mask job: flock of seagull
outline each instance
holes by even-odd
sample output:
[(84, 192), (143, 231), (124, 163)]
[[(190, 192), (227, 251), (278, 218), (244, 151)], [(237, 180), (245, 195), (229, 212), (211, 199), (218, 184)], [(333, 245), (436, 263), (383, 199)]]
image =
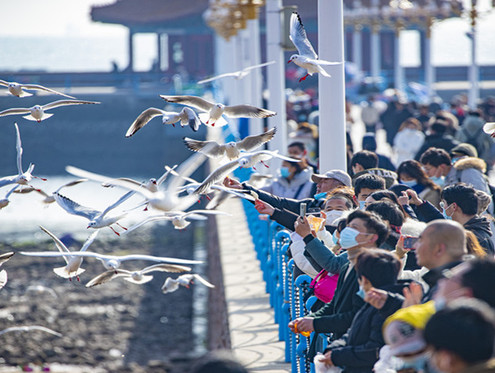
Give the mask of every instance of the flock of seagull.
[[(190, 266), (201, 262), (192, 260), (136, 254), (122, 256), (101, 254), (87, 250), (95, 241), (100, 229), (107, 227), (120, 237), (148, 223), (161, 220), (170, 220), (176, 229), (183, 229), (193, 220), (204, 220), (208, 214), (226, 214), (215, 209), (223, 199), (233, 195), (242, 198), (253, 200), (258, 196), (224, 187), (220, 182), (237, 168), (255, 167), (259, 162), (268, 167), (264, 162), (274, 157), (293, 162), (301, 160), (280, 155), (277, 151), (255, 150), (271, 140), (276, 135), (276, 127), (260, 134), (249, 136), (240, 141), (221, 144), (214, 141), (203, 141), (184, 137), (184, 144), (194, 153), (182, 163), (173, 167), (165, 166), (165, 171), (158, 179), (152, 178), (143, 183), (129, 178), (114, 178), (70, 166), (65, 171), (79, 178), (56, 188), (54, 192), (48, 193), (30, 183), (35, 179), (47, 180), (33, 175), (34, 164), (30, 163), (27, 170), (23, 172), (22, 155), (23, 151), (19, 126), (15, 123), (17, 163), (18, 174), (0, 178), (0, 188), (9, 187), (4, 199), (0, 199), (0, 209), (7, 207), (13, 193), (23, 194), (33, 192), (41, 193), (45, 204), (55, 203), (70, 214), (81, 216), (88, 221), (87, 227), (95, 230), (86, 240), (79, 251), (70, 251), (58, 237), (44, 227), (39, 228), (53, 240), (58, 251), (30, 252), (20, 251), (21, 255), (41, 257), (62, 257), (65, 262), (64, 266), (52, 269), (56, 275), (66, 279), (79, 281), (84, 270), (81, 266), (84, 258), (95, 258), (103, 264), (104, 272), (87, 282), (86, 287), (100, 285), (119, 277), (136, 284), (143, 284), (153, 279), (152, 272), (182, 273), (192, 271)], [(214, 128), (222, 127), (228, 123), (227, 118), (264, 118), (274, 116), (275, 112), (249, 105), (227, 105), (212, 102), (196, 96), (185, 96), (159, 95), (166, 102), (183, 105), (181, 112), (169, 112), (152, 107), (143, 111), (128, 128), (125, 137), (131, 137), (156, 116), (161, 116), (163, 124), (174, 125), (179, 122), (182, 127), (189, 125), (196, 132), (201, 124)], [(47, 110), (70, 105), (99, 104), (99, 102), (80, 100), (49, 88), (34, 84), (23, 84), (0, 80), (0, 86), (6, 87), (9, 93), (20, 98), (31, 96), (30, 90), (38, 90), (68, 98), (28, 108), (12, 108), (0, 111), (0, 116), (23, 115), (25, 119), (40, 122), (52, 116)], [(61, 190), (89, 181), (101, 183), (103, 187), (118, 187), (128, 190), (120, 198), (101, 211), (82, 205), (63, 194)], [(319, 60), (306, 35), (299, 16), (295, 12), (291, 18), (290, 37), (299, 51), (299, 55), (293, 55), (290, 60), (308, 71), (302, 80), (316, 72), (327, 75), (320, 65), (335, 64)], [(187, 273), (174, 278), (168, 276), (162, 287), (163, 294), (175, 291), (181, 286), (189, 287), (195, 281), (209, 287), (215, 287), (196, 273)], [(221, 158), (225, 161), (200, 182), (190, 177), (208, 157)], [(126, 228), (119, 224), (119, 220), (136, 209), (150, 211), (148, 217), (131, 227)], [(119, 214), (111, 215), (111, 211), (136, 194), (142, 197), (142, 202), (136, 206)], [(233, 76), (240, 80), (253, 69), (269, 65), (274, 62), (269, 62), (234, 73), (225, 74), (198, 82), (203, 83), (228, 76)], [(120, 269), (122, 263), (134, 260), (150, 261), (156, 264), (137, 270)], [(190, 209), (201, 196), (216, 195), (203, 210)], [(0, 335), (11, 330), (48, 330), (39, 326), (26, 326), (1, 330)], [(0, 266), (12, 257), (14, 252), (0, 254)], [(7, 273), (4, 269), (0, 273), (0, 290), (7, 282)]]

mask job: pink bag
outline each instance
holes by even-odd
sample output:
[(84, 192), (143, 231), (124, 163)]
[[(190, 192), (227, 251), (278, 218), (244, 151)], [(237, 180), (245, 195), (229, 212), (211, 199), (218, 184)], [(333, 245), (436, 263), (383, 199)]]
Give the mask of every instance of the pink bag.
[(325, 270), (321, 270), (318, 274), (311, 282), (310, 287), (314, 289), (314, 294), (317, 298), (326, 303), (330, 302), (334, 295), (337, 285), (339, 274), (330, 274)]

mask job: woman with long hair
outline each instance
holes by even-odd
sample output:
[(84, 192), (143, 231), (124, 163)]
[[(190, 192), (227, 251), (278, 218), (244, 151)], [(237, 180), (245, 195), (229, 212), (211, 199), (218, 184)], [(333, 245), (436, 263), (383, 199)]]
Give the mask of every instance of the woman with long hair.
[(397, 170), (397, 173), (399, 177), (400, 183), (412, 188), (418, 195), (422, 199), (428, 201), (436, 207), (439, 208), (440, 200), (441, 188), (429, 178), (418, 161), (412, 160), (408, 160), (400, 164)]

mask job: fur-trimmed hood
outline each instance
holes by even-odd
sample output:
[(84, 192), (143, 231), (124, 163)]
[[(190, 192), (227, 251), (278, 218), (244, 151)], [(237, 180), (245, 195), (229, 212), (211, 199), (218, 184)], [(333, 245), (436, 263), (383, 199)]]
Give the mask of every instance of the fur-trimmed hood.
[(472, 157), (466, 157), (461, 159), (460, 159), (455, 163), (453, 167), (457, 170), (462, 171), (470, 168), (474, 168), (478, 170), (483, 173), (485, 173), (487, 168), (485, 161), (483, 159)]

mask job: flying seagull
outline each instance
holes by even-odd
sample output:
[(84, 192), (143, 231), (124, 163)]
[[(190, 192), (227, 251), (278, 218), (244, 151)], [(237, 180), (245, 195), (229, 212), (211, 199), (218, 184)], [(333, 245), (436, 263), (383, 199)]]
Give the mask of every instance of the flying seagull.
[(25, 97), (32, 96), (32, 94), (25, 91), (25, 89), (30, 90), (36, 90), (48, 92), (54, 94), (63, 96), (71, 99), (75, 99), (75, 97), (71, 96), (65, 94), (49, 88), (40, 85), (34, 84), (23, 84), (15, 82), (8, 82), (0, 79), (0, 86), (4, 86), (8, 88), (9, 93), (15, 96), (20, 97)]
[(198, 131), (201, 124), (201, 122), (197, 114), (189, 107), (184, 107), (179, 113), (175, 112), (169, 112), (155, 108), (148, 108), (141, 113), (131, 125), (126, 133), (125, 137), (131, 137), (140, 129), (144, 127), (150, 120), (157, 116), (162, 116), (163, 125), (172, 124), (174, 127), (176, 122), (180, 122), (182, 127), (189, 125), (194, 132)]
[(203, 84), (209, 82), (227, 77), (232, 77), (238, 80), (242, 79), (248, 75), (251, 71), (251, 70), (259, 68), (270, 65), (276, 63), (275, 61), (270, 61), (264, 63), (251, 66), (250, 66), (238, 71), (221, 74), (210, 78), (198, 81), (197, 84)]
[(29, 108), (13, 108), (5, 110), (0, 112), (0, 117), (4, 116), (22, 114), (29, 114), (22, 117), (28, 120), (40, 122), (54, 115), (50, 113), (45, 113), (45, 111), (51, 109), (63, 106), (73, 105), (90, 104), (100, 104), (100, 102), (89, 101), (79, 100), (60, 100), (49, 103), (45, 105), (36, 105)]
[(210, 102), (200, 97), (194, 96), (172, 96), (160, 95), (165, 101), (193, 107), (204, 112), (199, 114), (199, 118), (208, 126), (214, 127), (216, 125), (219, 127), (226, 125), (227, 121), (223, 118), (223, 114), (228, 117), (233, 118), (238, 118), (242, 117), (251, 118), (264, 118), (276, 115), (276, 112), (248, 105), (241, 105), (227, 106), (223, 104)]
[(319, 73), (326, 77), (331, 77), (320, 65), (335, 65), (343, 63), (341, 62), (331, 62), (318, 59), (318, 57), (309, 40), (299, 15), (297, 12), (293, 12), (290, 19), (290, 33), (289, 38), (294, 44), (298, 51), (298, 53), (291, 56), (288, 63), (293, 62), (297, 65), (307, 70), (307, 74), (303, 77), (299, 79), (299, 82), (304, 81), (310, 74), (311, 76), (315, 73)]
[[(238, 159), (242, 151), (250, 152), (271, 140), (274, 136), (276, 132), (276, 128), (275, 127), (261, 134), (257, 135), (247, 136), (243, 140), (235, 142), (230, 142), (223, 144), (219, 144), (214, 141), (201, 141), (192, 139), (185, 137), (184, 141), (189, 150), (203, 153), (212, 158), (221, 157), (225, 155), (231, 160)], [(207, 153), (203, 150), (206, 146), (211, 144)]]
[(214, 288), (215, 286), (207, 281), (198, 274), (187, 274), (179, 276), (177, 279), (173, 279), (169, 276), (165, 281), (161, 289), (163, 293), (169, 293), (178, 290), (179, 286), (183, 286), (189, 288), (192, 283), (196, 280), (200, 283), (210, 288)]

